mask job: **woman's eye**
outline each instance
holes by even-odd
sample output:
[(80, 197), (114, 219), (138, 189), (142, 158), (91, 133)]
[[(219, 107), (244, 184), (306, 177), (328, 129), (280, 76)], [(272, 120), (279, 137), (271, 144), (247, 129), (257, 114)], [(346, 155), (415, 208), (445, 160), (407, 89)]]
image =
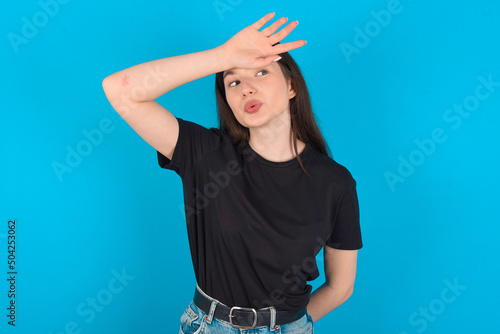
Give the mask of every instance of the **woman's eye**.
[[(235, 81), (231, 82), (227, 85), (230, 87), (234, 87), (235, 85), (233, 84), (238, 83), (240, 82), (237, 80)], [(256, 73), (258, 74), (262, 72), (264, 72), (264, 74), (266, 74), (269, 72), (266, 70), (262, 70)]]

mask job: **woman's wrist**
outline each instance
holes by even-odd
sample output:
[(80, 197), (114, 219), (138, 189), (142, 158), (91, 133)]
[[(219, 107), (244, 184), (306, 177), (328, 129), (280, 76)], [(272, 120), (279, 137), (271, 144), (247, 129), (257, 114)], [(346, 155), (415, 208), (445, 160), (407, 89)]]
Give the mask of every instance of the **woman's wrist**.
[(223, 68), (222, 72), (223, 71), (233, 68), (231, 55), (226, 50), (223, 45), (221, 45), (213, 49), (216, 53), (218, 62), (219, 62), (220, 68)]

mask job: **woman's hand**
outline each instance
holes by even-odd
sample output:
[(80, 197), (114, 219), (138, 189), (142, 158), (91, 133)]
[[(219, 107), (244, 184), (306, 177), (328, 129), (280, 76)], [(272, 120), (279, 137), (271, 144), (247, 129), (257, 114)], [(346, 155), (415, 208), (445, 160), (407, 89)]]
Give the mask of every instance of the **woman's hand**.
[(276, 21), (268, 27), (259, 32), (260, 27), (261, 28), (274, 17), (275, 13), (269, 13), (253, 24), (240, 31), (218, 48), (222, 56), (228, 63), (228, 68), (254, 68), (267, 66), (271, 64), (275, 59), (279, 58), (279, 54), (285, 52), (304, 46), (307, 41), (301, 40), (274, 45), (282, 40), (297, 26), (298, 22), (294, 21), (291, 22), (277, 33), (275, 33), (280, 26), (287, 22), (287, 18), (283, 17)]

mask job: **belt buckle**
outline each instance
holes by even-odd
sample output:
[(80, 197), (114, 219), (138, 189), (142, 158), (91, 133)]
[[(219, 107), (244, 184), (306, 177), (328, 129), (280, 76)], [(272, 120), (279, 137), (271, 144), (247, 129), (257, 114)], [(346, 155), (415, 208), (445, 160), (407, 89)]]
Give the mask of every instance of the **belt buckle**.
[[(229, 315), (229, 321), (231, 325), (237, 328), (246, 329), (254, 329), (257, 323), (257, 313), (255, 309), (254, 308), (250, 308), (240, 307), (235, 306), (231, 308)], [(234, 309), (249, 311), (252, 311), (254, 315), (254, 319), (253, 323), (251, 327), (238, 325), (237, 324), (233, 324), (232, 319), (234, 317), (232, 314)]]

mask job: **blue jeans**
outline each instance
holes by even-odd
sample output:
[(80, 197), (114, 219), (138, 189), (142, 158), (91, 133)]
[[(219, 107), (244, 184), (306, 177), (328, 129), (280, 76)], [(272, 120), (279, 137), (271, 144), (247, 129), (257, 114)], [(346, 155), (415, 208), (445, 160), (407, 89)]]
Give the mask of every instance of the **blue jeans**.
[(236, 334), (310, 334), (314, 333), (313, 320), (309, 313), (297, 320), (286, 324), (280, 325), (275, 325), (275, 308), (269, 307), (271, 311), (271, 323), (266, 326), (256, 327), (252, 329), (241, 329), (231, 326), (228, 322), (214, 318), (215, 309), (219, 301), (212, 298), (212, 304), (208, 315), (203, 311), (192, 301), (190, 302), (180, 319), (181, 323), (179, 334), (222, 334), (220, 333)]

